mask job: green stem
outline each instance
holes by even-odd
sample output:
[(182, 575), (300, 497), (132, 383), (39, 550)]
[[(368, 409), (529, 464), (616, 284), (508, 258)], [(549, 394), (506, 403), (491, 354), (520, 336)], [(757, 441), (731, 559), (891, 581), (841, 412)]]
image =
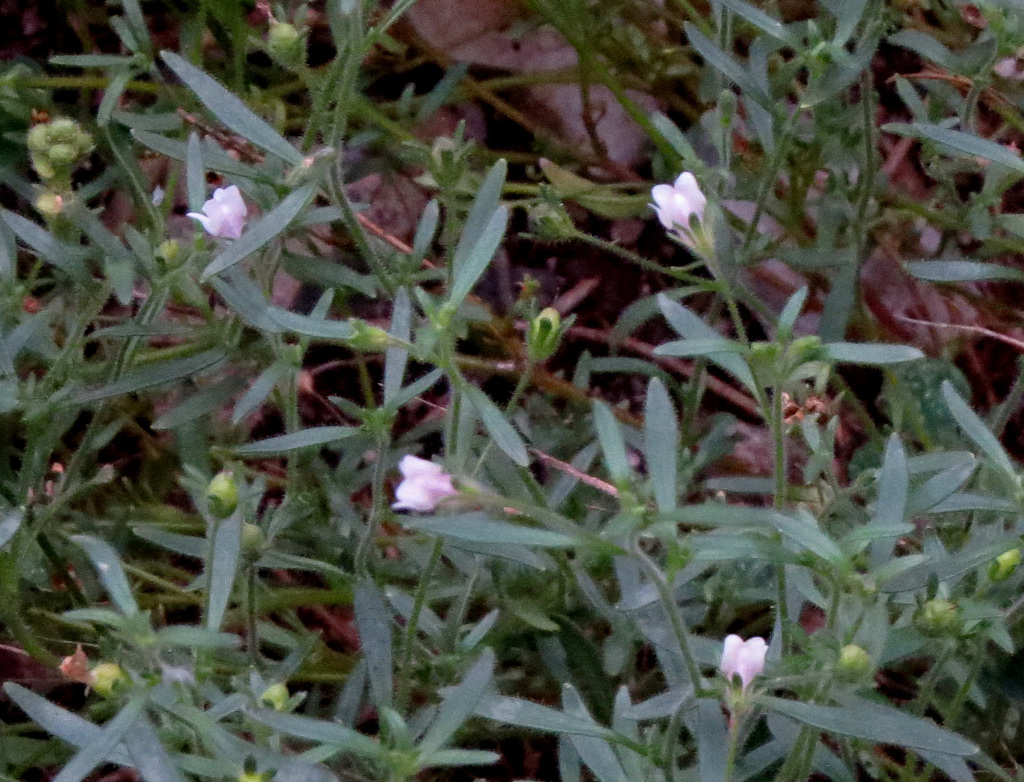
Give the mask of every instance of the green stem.
[(655, 586), (668, 617), (696, 693), (700, 693), (705, 688), (700, 668), (692, 651), (687, 631), (670, 586), (659, 568), (640, 548), (635, 539), (630, 541), (629, 550)]
[(723, 777), (723, 782), (732, 782), (738, 749), (740, 730), (739, 732), (740, 715), (732, 714), (730, 718), (728, 746), (725, 767)]
[(768, 195), (776, 180), (780, 168), (788, 152), (788, 148), (791, 141), (800, 110), (796, 107), (787, 119), (776, 145), (768, 166), (759, 184), (755, 202), (755, 208), (753, 216), (745, 231), (741, 245), (745, 255), (749, 255), (749, 247), (765, 209), (765, 205)]
[(691, 284), (706, 286), (712, 286), (711, 281), (705, 278), (690, 274), (680, 268), (666, 267), (614, 243), (589, 234), (582, 231), (573, 231), (572, 239), (588, 244), (618, 256), (650, 272), (667, 276), (679, 281)]
[(251, 564), (246, 567), (246, 641), (250, 667), (256, 670), (259, 661), (257, 625), (258, 621), (257, 600), (257, 578), (256, 567)]
[(399, 670), (401, 675), (396, 703), (399, 710), (405, 710), (411, 693), (411, 660), (420, 616), (426, 601), (426, 594), (435, 569), (440, 560), (444, 544), (443, 538), (437, 537), (429, 560), (421, 576), (414, 598), (413, 608), (406, 625), (402, 645), (402, 660)]
[(381, 437), (378, 441), (378, 454), (374, 463), (371, 481), (371, 508), (365, 529), (354, 554), (353, 569), (356, 574), (367, 575), (368, 554), (376, 537), (384, 510), (384, 486), (389, 458), (389, 444), (386, 438)]

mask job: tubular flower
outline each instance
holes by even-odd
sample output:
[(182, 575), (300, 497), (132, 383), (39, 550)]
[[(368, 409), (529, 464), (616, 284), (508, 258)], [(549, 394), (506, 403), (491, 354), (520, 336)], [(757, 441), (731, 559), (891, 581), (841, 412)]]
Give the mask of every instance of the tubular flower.
[(399, 470), (403, 477), (395, 491), (396, 501), (391, 507), (396, 510), (411, 510), (423, 512), (432, 512), (442, 500), (458, 493), (453, 486), (451, 476), (443, 471), (439, 465), (412, 455), (405, 455), (399, 463)]
[[(651, 193), (654, 208), (661, 223), (667, 229), (688, 246), (695, 249), (703, 243), (695, 231), (701, 231), (707, 200), (692, 173), (684, 172), (678, 177), (673, 185), (663, 184), (653, 187)], [(698, 225), (696, 229), (693, 224), (694, 216)]]
[(233, 185), (226, 188), (219, 188), (215, 190), (212, 197), (203, 204), (202, 213), (192, 212), (187, 213), (188, 217), (198, 220), (210, 236), (235, 239), (241, 236), (247, 213), (247, 208), (237, 187)]
[(739, 674), (743, 690), (747, 690), (754, 678), (760, 674), (764, 668), (767, 645), (766, 641), (760, 637), (755, 637), (745, 641), (738, 635), (733, 634), (726, 637), (723, 648), (720, 669), (731, 683), (735, 676)]

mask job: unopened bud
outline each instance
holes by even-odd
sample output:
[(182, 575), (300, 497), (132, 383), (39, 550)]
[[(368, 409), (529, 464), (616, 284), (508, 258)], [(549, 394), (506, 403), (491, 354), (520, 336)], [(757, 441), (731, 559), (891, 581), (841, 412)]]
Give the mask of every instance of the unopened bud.
[(391, 345), (391, 338), (385, 330), (353, 317), (349, 322), (353, 329), (353, 335), (348, 339), (348, 344), (352, 349), (365, 352), (382, 352)]
[(936, 598), (925, 603), (915, 614), (914, 623), (918, 630), (924, 635), (933, 637), (949, 635), (954, 635), (958, 632), (960, 625), (960, 618), (957, 606), (947, 600)]
[(285, 66), (294, 66), (304, 63), (306, 58), (305, 39), (303, 33), (292, 24), (277, 22), (271, 19), (267, 42), (268, 50), (272, 57)]
[(226, 518), (235, 512), (238, 502), (238, 487), (232, 471), (225, 470), (219, 473), (210, 481), (207, 491), (207, 498), (211, 512), (219, 518)]
[(841, 648), (836, 668), (836, 671), (839, 677), (846, 681), (856, 681), (862, 679), (873, 670), (873, 663), (868, 653), (861, 646), (851, 644)]
[(250, 561), (255, 561), (262, 555), (266, 539), (262, 529), (259, 525), (247, 522), (242, 524), (241, 535), (241, 548), (243, 556)]
[(1022, 561), (1022, 556), (1019, 548), (1014, 548), (1005, 552), (994, 559), (989, 568), (988, 573), (990, 579), (995, 582), (1003, 581), (1010, 577), (1016, 570)]
[(128, 677), (122, 668), (114, 663), (104, 663), (96, 666), (90, 671), (90, 682), (92, 689), (105, 698), (111, 697), (117, 689), (128, 683)]
[(542, 240), (554, 242), (572, 239), (578, 233), (570, 216), (561, 203), (547, 201), (543, 201), (531, 207), (528, 214), (530, 227), (533, 233)]
[(272, 708), (277, 711), (284, 711), (288, 703), (290, 694), (286, 685), (282, 683), (277, 683), (268, 687), (260, 696), (260, 702)]
[(252, 772), (245, 771), (238, 775), (237, 782), (269, 782), (270, 778), (266, 773)]
[(46, 217), (52, 218), (57, 216), (63, 211), (64, 205), (64, 199), (61, 195), (48, 191), (39, 195), (35, 203), (35, 207), (39, 213)]
[(180, 245), (177, 240), (169, 239), (160, 243), (156, 251), (156, 256), (161, 260), (169, 267), (175, 266), (180, 253)]
[(565, 329), (562, 323), (560, 315), (554, 308), (548, 307), (543, 310), (530, 322), (526, 336), (528, 356), (532, 362), (544, 362), (555, 353), (558, 347)]

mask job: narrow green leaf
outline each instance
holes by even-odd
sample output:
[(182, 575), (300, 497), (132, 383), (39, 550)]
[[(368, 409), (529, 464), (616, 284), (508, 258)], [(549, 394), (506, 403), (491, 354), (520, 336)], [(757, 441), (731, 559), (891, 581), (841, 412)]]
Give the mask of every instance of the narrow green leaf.
[(452, 288), (449, 295), (448, 306), (455, 307), (460, 305), (486, 270), (504, 237), (509, 215), (507, 207), (498, 206), (484, 226), (478, 239), (473, 245), (461, 263), (456, 266)]
[(644, 442), (646, 466), (659, 510), (671, 510), (676, 506), (679, 441), (677, 414), (665, 385), (660, 379), (656, 378), (648, 384), (644, 420)]
[(502, 696), (492, 696), (483, 700), (478, 706), (476, 711), (478, 715), (494, 720), (502, 724), (523, 727), (561, 735), (568, 734), (606, 738), (614, 737), (613, 731), (597, 724), (591, 719), (586, 719), (524, 699)]
[(205, 563), (206, 577), (208, 581), (206, 616), (206, 627), (211, 630), (219, 630), (232, 594), (235, 579), (238, 572), (240, 559), (242, 522), (238, 514), (218, 521), (214, 527), (212, 544), (211, 559)]
[(24, 515), (24, 509), (20, 508), (9, 510), (0, 522), (0, 550), (14, 537), (21, 525)]
[[(26, 688), (12, 682), (5, 682), (3, 688), (8, 697), (40, 727), (52, 735), (76, 747), (81, 748), (91, 745), (98, 740), (102, 732), (102, 728), (54, 704)], [(102, 760), (132, 768), (132, 760), (123, 746), (118, 745), (109, 749)]]
[(208, 110), (228, 128), (259, 147), (294, 166), (300, 166), (304, 160), (302, 154), (248, 107), (243, 101), (224, 87), (213, 78), (178, 55), (169, 51), (163, 51), (161, 56), (165, 63), (192, 91)]
[(502, 756), (494, 752), (483, 750), (472, 750), (450, 749), (437, 751), (430, 755), (428, 760), (424, 761), (424, 767), (436, 768), (487, 765), (495, 764), (502, 760)]
[[(501, 158), (492, 166), (477, 193), (471, 206), (453, 256), (453, 277), (458, 277), (462, 272), (463, 268), (476, 247), (487, 232), (489, 224), (494, 220), (494, 215), (498, 210), (507, 172), (507, 162)], [(423, 229), (429, 228), (429, 223)]]
[(594, 425), (609, 474), (615, 482), (625, 482), (629, 477), (631, 472), (628, 461), (625, 443), (619, 424), (610, 408), (603, 401), (595, 401), (593, 408), (593, 415)]
[(145, 696), (137, 695), (129, 700), (122, 708), (120, 712), (101, 728), (100, 733), (74, 756), (53, 779), (53, 782), (80, 782), (102, 763), (111, 752), (120, 745), (124, 736), (133, 726), (139, 718), (145, 704)]
[(1024, 282), (1024, 272), (1018, 269), (993, 263), (962, 260), (931, 260), (905, 263), (904, 267), (912, 276), (926, 281), (954, 283), (958, 282), (1003, 281)]
[(495, 444), (505, 454), (516, 464), (524, 467), (529, 464), (529, 457), (526, 446), (518, 433), (505, 416), (483, 392), (473, 386), (467, 386), (462, 390), (466, 397), (479, 414), (480, 418)]
[(84, 261), (88, 254), (84, 249), (66, 244), (58, 240), (50, 233), (35, 223), (10, 211), (0, 209), (0, 216), (11, 231), (43, 260), (52, 265), (75, 281), (81, 283), (88, 283), (91, 278)]
[(678, 357), (696, 357), (707, 356), (715, 359), (724, 354), (743, 354), (747, 352), (746, 346), (720, 337), (705, 339), (688, 339), (672, 341), (657, 346), (654, 351), (655, 355)]
[(727, 775), (727, 758), (729, 741), (724, 718), (719, 700), (702, 698), (697, 701), (697, 708), (695, 717), (698, 764), (698, 782), (725, 782)]
[(127, 617), (137, 614), (139, 610), (130, 585), (124, 571), (117, 551), (105, 541), (87, 535), (74, 535), (70, 539), (81, 547), (89, 557), (112, 600)]
[(232, 414), (232, 423), (237, 424), (261, 405), (269, 397), (276, 385), (288, 375), (291, 370), (290, 366), (284, 362), (275, 362), (257, 377), (235, 405)]
[(942, 391), (943, 397), (950, 412), (962, 430), (985, 454), (995, 465), (1012, 478), (1016, 478), (1016, 472), (1010, 459), (997, 438), (990, 430), (984, 422), (959, 395), (952, 384), (947, 380), (942, 383)]
[[(401, 390), (408, 359), (408, 350), (402, 347), (390, 347), (386, 349), (383, 388), (383, 400), (386, 407)], [(396, 339), (406, 342), (410, 341), (412, 308), (407, 288), (401, 287), (395, 294), (392, 310), (392, 320), (389, 334)]]
[(393, 704), (392, 659), (392, 638), (393, 616), (377, 586), (372, 580), (364, 579), (356, 584), (353, 597), (353, 609), (364, 658), (366, 662), (374, 704), (379, 708), (389, 707)]
[(887, 706), (859, 701), (841, 706), (827, 706), (791, 701), (764, 695), (758, 699), (760, 705), (772, 711), (828, 732), (876, 742), (964, 757), (977, 754), (978, 747), (957, 734), (939, 727), (928, 721)]
[(795, 323), (806, 301), (808, 294), (808, 287), (804, 286), (791, 296), (779, 317), (777, 327), (777, 339), (784, 342), (788, 341), (792, 336)]
[(341, 751), (368, 758), (383, 758), (385, 750), (371, 738), (340, 724), (292, 714), (287, 714), (269, 710), (257, 710), (250, 713), (251, 717), (257, 721), (287, 735), (328, 745)]
[[(623, 769), (614, 751), (607, 740), (601, 737), (579, 735), (569, 733), (567, 737), (583, 762), (591, 771), (599, 782), (629, 782)], [(591, 716), (578, 692), (572, 685), (565, 684), (562, 691), (562, 703), (566, 714), (596, 723)]]
[(81, 392), (76, 395), (76, 401), (81, 404), (86, 404), (176, 381), (211, 368), (225, 358), (226, 352), (218, 347), (190, 357), (161, 361), (129, 372), (120, 380), (94, 390)]
[(496, 658), (492, 650), (485, 649), (478, 660), (467, 672), (460, 683), (445, 697), (440, 706), (437, 715), (417, 747), (424, 764), (433, 764), (433, 755), (445, 745), (468, 718), (472, 715), (492, 683)]
[(729, 9), (771, 37), (783, 43), (794, 43), (794, 38), (782, 23), (755, 7), (741, 0), (714, 0), (719, 4)]
[[(998, 540), (969, 548), (938, 560), (930, 557), (899, 572), (881, 583), (880, 590), (888, 593), (913, 591), (925, 587), (932, 577), (941, 583), (975, 568), (987, 564), (1018, 542), (1016, 535), (1005, 535)], [(900, 562), (904, 557), (890, 562)]]
[(268, 310), (268, 316), (277, 326), (286, 330), (316, 339), (323, 340), (344, 342), (352, 338), (354, 330), (351, 324), (347, 321), (338, 321), (297, 314), (271, 306)]
[(213, 259), (201, 274), (203, 280), (220, 273), (241, 261), (251, 254), (281, 235), (313, 196), (316, 187), (315, 183), (308, 183), (290, 193), (273, 209), (247, 228), (241, 237), (228, 243), (226, 249)]
[(359, 427), (343, 426), (325, 426), (310, 428), (287, 434), (269, 438), (234, 448), (234, 454), (241, 456), (264, 456), (289, 452), (303, 448), (326, 445), (356, 435), (361, 431)]
[(174, 429), (204, 417), (228, 403), (242, 387), (243, 379), (236, 377), (228, 377), (221, 381), (213, 383), (184, 399), (172, 409), (158, 417), (152, 424), (152, 428), (157, 431)]
[(513, 545), (554, 548), (567, 548), (577, 545), (580, 541), (567, 535), (541, 528), (532, 527), (493, 520), (483, 513), (469, 513), (454, 517), (402, 518), (403, 526), (418, 531), (433, 535), (473, 543)]
[(170, 756), (158, 736), (149, 718), (144, 714), (139, 716), (137, 723), (124, 735), (124, 743), (143, 782), (184, 782), (184, 778), (172, 761)]
[(186, 150), (186, 181), (187, 201), (190, 212), (201, 212), (204, 203), (207, 199), (207, 185), (202, 153), (198, 134), (194, 131), (189, 134)]
[(875, 343), (855, 343), (837, 342), (823, 345), (822, 350), (823, 357), (838, 363), (850, 363), (868, 365), (884, 365), (907, 362), (923, 358), (924, 354), (916, 348), (904, 345), (894, 345)]
[(926, 123), (890, 123), (882, 126), (881, 130), (888, 133), (931, 141), (940, 144), (959, 156), (971, 158), (979, 157), (1007, 167), (1013, 171), (1024, 174), (1024, 162), (1019, 154), (1008, 147), (972, 134)]
[(771, 101), (746, 70), (730, 56), (704, 35), (692, 23), (686, 22), (684, 26), (689, 43), (700, 56), (712, 67), (734, 83), (746, 94), (762, 106), (767, 107), (771, 105)]

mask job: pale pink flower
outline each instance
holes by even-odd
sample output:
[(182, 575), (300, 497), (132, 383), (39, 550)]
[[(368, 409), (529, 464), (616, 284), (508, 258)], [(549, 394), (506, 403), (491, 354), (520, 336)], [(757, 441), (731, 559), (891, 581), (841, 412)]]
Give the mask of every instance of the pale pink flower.
[(405, 455), (399, 463), (399, 470), (403, 477), (395, 491), (396, 501), (391, 507), (396, 510), (411, 510), (423, 512), (432, 512), (442, 500), (457, 493), (452, 483), (452, 478), (439, 465), (412, 455)]
[(999, 76), (1005, 79), (1013, 81), (1024, 81), (1024, 64), (1018, 56), (1010, 56), (1002, 59), (993, 66), (993, 71)]
[(666, 229), (673, 233), (687, 245), (693, 248), (698, 242), (694, 232), (693, 217), (698, 224), (702, 223), (707, 200), (692, 173), (684, 172), (678, 177), (673, 185), (663, 184), (653, 187), (651, 193), (654, 208), (660, 221)]
[(735, 676), (739, 675), (744, 690), (748, 689), (753, 679), (761, 673), (764, 667), (767, 648), (767, 642), (762, 637), (755, 637), (745, 641), (739, 635), (731, 634), (724, 641), (723, 652), (720, 665), (720, 670), (731, 683)]
[(199, 221), (210, 236), (234, 239), (240, 238), (247, 214), (247, 209), (237, 186), (232, 185), (226, 188), (219, 188), (214, 191), (212, 198), (206, 201), (202, 206), (203, 213), (189, 212), (187, 216)]

